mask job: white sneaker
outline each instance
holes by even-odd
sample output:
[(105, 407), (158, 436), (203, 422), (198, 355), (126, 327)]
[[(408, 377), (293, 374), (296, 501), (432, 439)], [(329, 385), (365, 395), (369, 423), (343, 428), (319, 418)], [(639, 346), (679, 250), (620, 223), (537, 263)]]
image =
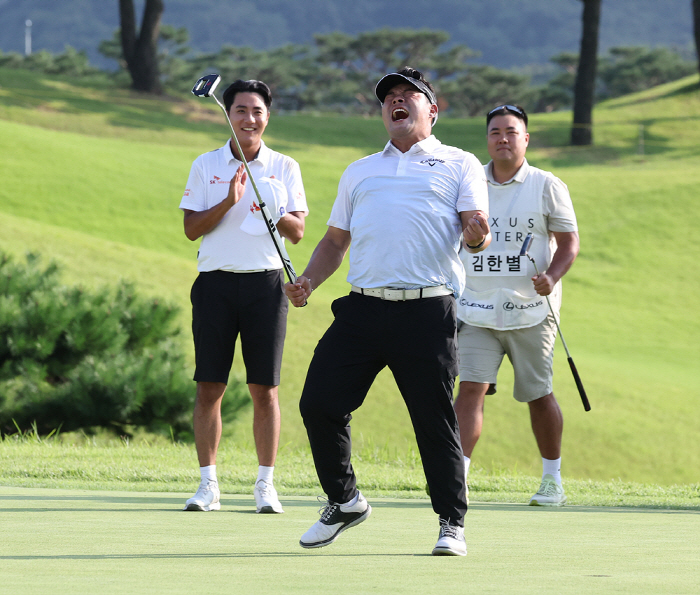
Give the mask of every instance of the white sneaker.
[(185, 511), (206, 511), (219, 510), (221, 506), (220, 503), (220, 493), (217, 482), (213, 481), (209, 481), (206, 483), (201, 483), (195, 495), (186, 501)]
[(261, 479), (256, 482), (254, 490), (254, 495), (256, 503), (256, 513), (283, 513), (284, 511), (278, 498), (277, 493), (272, 484), (268, 484), (265, 480)]
[(554, 477), (550, 474), (546, 474), (543, 479), (538, 491), (530, 500), (529, 506), (561, 506), (565, 504), (567, 499), (562, 486), (556, 483)]
[(368, 518), (371, 513), (371, 507), (359, 491), (357, 501), (351, 505), (343, 505), (327, 500), (325, 506), (319, 510), (321, 517), (300, 539), (300, 545), (305, 548), (317, 548), (332, 544), (344, 530), (359, 524)]
[(439, 556), (467, 556), (467, 549), (463, 527), (451, 524), (446, 520), (440, 518), (440, 527), (439, 538), (432, 552), (432, 555)]

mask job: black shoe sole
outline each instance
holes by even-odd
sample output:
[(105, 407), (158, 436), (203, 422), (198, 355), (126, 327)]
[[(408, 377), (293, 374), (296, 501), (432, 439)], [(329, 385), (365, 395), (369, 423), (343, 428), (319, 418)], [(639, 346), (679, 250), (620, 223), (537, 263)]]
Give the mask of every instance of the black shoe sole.
[(368, 504), (367, 508), (360, 516), (339, 528), (331, 537), (324, 541), (311, 543), (305, 543), (300, 540), (299, 544), (304, 548), (309, 549), (323, 547), (332, 543), (333, 543), (342, 532), (361, 523), (369, 517), (371, 513), (371, 506)]

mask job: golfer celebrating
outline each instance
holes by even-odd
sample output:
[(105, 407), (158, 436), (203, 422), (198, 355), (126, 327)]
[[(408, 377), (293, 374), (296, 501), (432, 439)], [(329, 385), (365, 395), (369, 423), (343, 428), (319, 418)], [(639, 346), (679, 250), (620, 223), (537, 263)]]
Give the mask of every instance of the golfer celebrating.
[[(458, 418), (467, 474), (472, 453), (482, 431), (485, 395), (495, 393), (498, 369), (506, 353), (513, 366), (515, 378), (514, 395), (516, 400), (528, 403), (533, 431), (543, 460), (543, 476), (539, 490), (530, 500), (531, 505), (559, 506), (566, 502), (560, 472), (563, 419), (561, 411), (552, 391), (552, 365), (556, 331), (556, 325), (544, 296), (549, 296), (553, 312), (558, 313), (561, 302), (561, 279), (575, 261), (579, 247), (576, 218), (567, 186), (552, 174), (530, 166), (525, 158), (529, 138), (526, 112), (518, 106), (502, 105), (487, 113), (487, 147), (492, 160), (485, 166), (488, 185), (493, 242), (487, 251), (477, 255), (462, 253), (467, 275), (467, 286), (460, 298), (458, 308), (459, 319), (460, 389), (455, 406)], [(518, 256), (528, 232), (535, 236), (530, 253), (542, 273), (538, 275), (525, 256)]]
[[(221, 405), (228, 381), (237, 338), (240, 333), (248, 386), (254, 406), (253, 430), (260, 469), (254, 489), (257, 513), (283, 513), (273, 483), (273, 473), (280, 432), (278, 390), (288, 307), (283, 288), (284, 278), (282, 263), (263, 219), (251, 184), (247, 183), (241, 158), (232, 139), (222, 147), (200, 156), (194, 161), (180, 207), (184, 212), (185, 235), (192, 241), (202, 237), (198, 258), (199, 274), (191, 290), (197, 389), (194, 413), (195, 442), (200, 466), (201, 482), (196, 494), (186, 502), (185, 511), (207, 511), (220, 509), (220, 494), (216, 472), (216, 457), (222, 430)], [(261, 138), (270, 118), (271, 92), (264, 82), (238, 80), (228, 87), (223, 96), (225, 108), (257, 186), (275, 221), (280, 234), (295, 244), (303, 237), (307, 207), (299, 166), (292, 158), (268, 149)]]
[(382, 118), (390, 139), (383, 151), (353, 163), (344, 171), (326, 232), (297, 283), (284, 286), (293, 306), (302, 306), (314, 290), (338, 268), (352, 242), (348, 280), (353, 285), (350, 294), (335, 301), (331, 307), (336, 318), (318, 344), (307, 375), (300, 406), (320, 482), (329, 500), (318, 521), (301, 537), (300, 544), (308, 549), (331, 544), (343, 530), (365, 521), (372, 509), (357, 488), (351, 460), (350, 414), (361, 405), (378, 372), (387, 365), (393, 373), (412, 420), (433, 505), (440, 522), (439, 538), (433, 555), (467, 555), (462, 521), (467, 510), (463, 460), (451, 395), (457, 370), (455, 297), (464, 285), (464, 271), (458, 255), (461, 234), (470, 253), (482, 250), (490, 243), (487, 190), (482, 166), (474, 156), (459, 149), (443, 145), (430, 133), (439, 114), (434, 91), (420, 72), (407, 67), (380, 80), (375, 92), (382, 105)]

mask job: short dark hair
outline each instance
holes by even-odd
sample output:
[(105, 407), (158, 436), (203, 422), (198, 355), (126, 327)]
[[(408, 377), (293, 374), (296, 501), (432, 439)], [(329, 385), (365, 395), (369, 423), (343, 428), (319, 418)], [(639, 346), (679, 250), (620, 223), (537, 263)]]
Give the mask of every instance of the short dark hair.
[(487, 127), (492, 119), (497, 116), (508, 115), (513, 115), (524, 122), (526, 129), (528, 125), (528, 116), (524, 109), (520, 106), (512, 104), (503, 104), (490, 110), (486, 116), (486, 121)]
[(269, 111), (272, 101), (272, 95), (269, 86), (260, 80), (243, 80), (239, 79), (230, 85), (225, 91), (223, 95), (224, 102), (227, 112), (229, 111), (237, 93), (256, 93), (260, 95)]

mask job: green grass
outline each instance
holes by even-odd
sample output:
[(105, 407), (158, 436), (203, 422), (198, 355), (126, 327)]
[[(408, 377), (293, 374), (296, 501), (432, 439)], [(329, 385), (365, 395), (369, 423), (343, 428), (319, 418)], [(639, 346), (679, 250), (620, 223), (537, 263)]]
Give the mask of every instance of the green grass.
[[(359, 485), (374, 507), (372, 517), (325, 549), (304, 551), (297, 540), (316, 518), (320, 491), (296, 405), (314, 345), (330, 321), (329, 302), (346, 292), (346, 265), (315, 294), (307, 309), (291, 311), (280, 394), (284, 429), (274, 479), (287, 513), (281, 516), (253, 515), (252, 485), (257, 469), (248, 413), (227, 428), (217, 463), (223, 495), (221, 513), (176, 515), (199, 481), (194, 447), (140, 434), (121, 440), (107, 435), (9, 436), (0, 443), (0, 553), (3, 593), (192, 593), (200, 590), (269, 593), (444, 593), (448, 592), (578, 594), (582, 593), (695, 594), (700, 590), (700, 495), (699, 368), (697, 203), (700, 103), (696, 76), (637, 95), (608, 102), (597, 109), (594, 148), (567, 148), (569, 113), (532, 116), (530, 162), (558, 174), (570, 187), (581, 226), (582, 253), (566, 280), (562, 326), (594, 408), (584, 414), (560, 346), (555, 362), (555, 389), (565, 414), (563, 475), (569, 503), (564, 509), (546, 510), (525, 506), (539, 482), (540, 464), (525, 408), (511, 401), (512, 372), (505, 366), (499, 378), (499, 393), (487, 402), (486, 426), (470, 471), (471, 508), (466, 518), (468, 559), (428, 557), (437, 536), (436, 517), (424, 495), (424, 478), (407, 414), (389, 374), (382, 373), (364, 405), (354, 416), (354, 459)], [(196, 245), (185, 240), (178, 204), (192, 158), (225, 142), (225, 124), (217, 107), (193, 100), (155, 100), (103, 85), (78, 85), (63, 79), (0, 69), (0, 249), (19, 255), (31, 249), (62, 263), (66, 283), (92, 286), (129, 278), (145, 293), (164, 297), (182, 306), (183, 341), (190, 353), (188, 293), (196, 272)], [(294, 156), (301, 164), (311, 210), (305, 240), (289, 250), (296, 267), (302, 269), (324, 229), (339, 177), (348, 162), (383, 147), (386, 135), (378, 119), (275, 114), (267, 132), (268, 145)], [(441, 119), (436, 132), (443, 142), (461, 146), (485, 160), (483, 121)]]
[[(89, 437), (76, 433), (41, 439), (32, 434), (7, 436), (0, 446), (0, 485), (90, 490), (94, 489), (134, 491), (185, 492), (192, 490), (199, 482), (195, 448), (190, 444), (172, 443), (162, 438), (139, 435), (132, 439), (115, 439), (105, 434)], [(376, 444), (372, 439), (361, 436), (356, 440), (353, 456), (359, 487), (366, 495), (376, 497), (408, 498), (425, 497), (425, 479), (418, 451), (412, 448), (405, 450), (384, 444)], [(618, 481), (606, 482), (565, 478), (568, 504), (582, 506), (634, 506), (652, 508), (700, 510), (700, 483), (666, 486)], [(539, 484), (539, 477), (513, 469), (485, 468), (475, 463), (470, 471), (470, 497), (475, 501), (527, 503)], [(321, 493), (308, 447), (286, 445), (280, 449), (275, 472), (275, 486), (281, 495), (315, 495)], [(228, 441), (218, 452), (217, 472), (222, 492), (233, 494), (251, 494), (258, 468), (254, 447), (241, 447)]]
[(467, 558), (430, 557), (437, 535), (437, 520), (427, 500), (370, 499), (374, 511), (367, 521), (341, 535), (337, 542), (325, 548), (304, 551), (298, 544), (299, 537), (318, 518), (316, 498), (302, 496), (282, 497), (285, 515), (255, 515), (252, 496), (223, 496), (221, 511), (208, 514), (179, 513), (187, 493), (170, 493), (9, 488), (0, 487), (0, 525), (5, 537), (0, 543), (4, 593), (78, 593), (189, 594), (195, 592), (346, 594), (386, 593), (391, 594), (493, 593), (532, 594), (628, 593), (638, 595), (667, 593), (695, 595), (699, 585), (697, 561), (700, 557), (700, 516), (696, 512), (574, 506), (556, 510), (537, 509), (523, 505), (474, 503), (466, 517)]
[[(532, 147), (527, 156), (532, 164), (551, 170), (569, 185), (579, 218), (583, 251), (565, 281), (562, 328), (594, 408), (584, 413), (560, 345), (555, 361), (555, 389), (565, 416), (563, 473), (567, 480), (639, 482), (667, 485), (697, 483), (700, 466), (700, 441), (696, 414), (700, 403), (698, 263), (700, 244), (695, 240), (700, 216), (696, 195), (699, 179), (700, 96), (695, 77), (603, 104), (595, 110), (595, 147), (567, 147), (569, 113), (534, 114), (531, 121)], [(65, 282), (92, 285), (128, 278), (145, 292), (165, 297), (182, 306), (183, 341), (190, 354), (188, 290), (196, 274), (196, 245), (185, 240), (178, 205), (193, 157), (224, 143), (227, 129), (217, 105), (192, 99), (155, 100), (108, 87), (81, 87), (62, 79), (0, 69), (0, 148), (3, 183), (0, 188), (0, 248), (19, 255), (31, 249), (63, 263)], [(266, 135), (269, 146), (294, 156), (301, 164), (311, 212), (304, 241), (288, 250), (297, 269), (302, 270), (324, 229), (341, 172), (354, 159), (382, 148), (387, 138), (379, 119), (274, 114)], [(282, 442), (294, 451), (307, 444), (297, 405), (313, 348), (330, 321), (329, 303), (347, 291), (345, 264), (315, 295), (306, 309), (291, 311), (280, 392), (282, 411)], [(488, 399), (485, 430), (474, 456), (475, 464), (490, 473), (504, 468), (533, 477), (539, 474), (540, 462), (525, 409), (511, 400), (512, 372), (504, 365), (497, 395)], [(382, 372), (363, 407), (354, 414), (353, 434), (403, 454), (416, 450), (409, 419), (390, 374)], [(441, 119), (436, 129), (437, 137), (486, 157), (483, 121)], [(251, 447), (250, 411), (226, 430), (225, 446)], [(640, 124), (644, 135), (644, 154), (639, 153)]]

